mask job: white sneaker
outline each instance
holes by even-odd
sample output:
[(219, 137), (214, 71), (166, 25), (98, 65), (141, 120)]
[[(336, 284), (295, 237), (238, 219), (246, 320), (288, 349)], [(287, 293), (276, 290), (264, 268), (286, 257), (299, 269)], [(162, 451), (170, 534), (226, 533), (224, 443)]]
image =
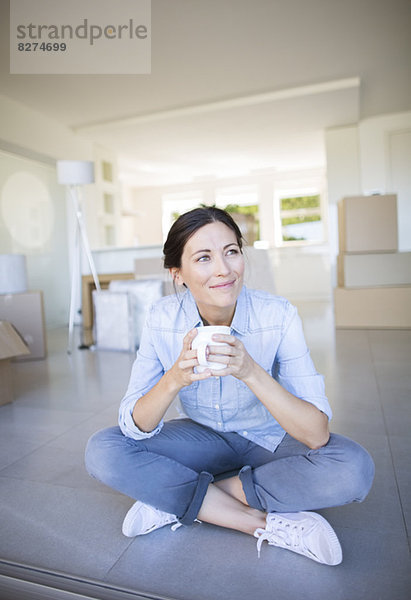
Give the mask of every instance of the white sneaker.
[(144, 535), (171, 523), (176, 523), (173, 530), (181, 525), (176, 516), (159, 510), (140, 501), (136, 501), (127, 513), (123, 522), (122, 529), (123, 534), (128, 537), (134, 537), (140, 535)]
[(294, 513), (269, 513), (266, 518), (266, 529), (258, 528), (253, 535), (258, 538), (257, 544), (258, 556), (260, 556), (260, 551), (263, 540), (267, 540), (268, 544), (284, 548), (305, 556), (317, 562), (329, 565), (339, 565), (342, 560), (342, 550), (336, 534), (327, 521), (317, 513), (309, 512), (298, 512)]

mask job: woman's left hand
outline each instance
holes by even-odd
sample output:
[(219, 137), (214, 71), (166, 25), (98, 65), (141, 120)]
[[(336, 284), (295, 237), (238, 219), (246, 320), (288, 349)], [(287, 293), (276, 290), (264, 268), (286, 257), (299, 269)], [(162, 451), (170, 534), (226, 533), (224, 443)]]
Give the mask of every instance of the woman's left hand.
[(220, 334), (214, 334), (212, 337), (213, 341), (220, 342), (224, 342), (224, 345), (208, 345), (209, 353), (207, 357), (209, 361), (225, 364), (226, 368), (220, 370), (211, 369), (212, 376), (221, 376), (232, 375), (241, 380), (245, 380), (252, 372), (256, 363), (248, 353), (243, 344), (239, 339), (232, 335)]

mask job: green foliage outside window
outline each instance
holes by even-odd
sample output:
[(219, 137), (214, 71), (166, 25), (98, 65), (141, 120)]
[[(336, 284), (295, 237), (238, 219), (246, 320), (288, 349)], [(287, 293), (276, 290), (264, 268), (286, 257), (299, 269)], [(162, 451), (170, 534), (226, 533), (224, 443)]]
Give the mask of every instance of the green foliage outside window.
[(307, 239), (303, 237), (296, 237), (287, 233), (286, 226), (313, 222), (321, 222), (321, 202), (320, 195), (314, 195), (310, 196), (302, 196), (287, 198), (282, 198), (280, 202), (281, 214), (281, 222), (283, 229), (283, 233), (282, 238), (284, 242), (300, 241), (304, 241)]
[[(245, 225), (246, 230), (243, 230), (244, 224), (242, 223), (237, 223), (239, 226), (245, 239), (249, 241), (251, 240), (260, 239), (260, 224), (258, 216), (259, 208), (257, 204), (244, 206), (245, 205), (229, 204), (224, 207), (224, 210), (232, 215), (235, 221), (239, 219), (234, 215), (243, 215), (253, 218), (249, 220), (252, 222)], [(173, 221), (177, 220), (181, 213), (174, 211), (172, 214)], [(200, 203), (199, 207), (206, 208), (210, 205)]]
[(298, 197), (288, 198), (281, 198), (281, 210), (290, 210), (310, 208), (320, 208), (320, 197), (318, 194), (313, 196)]
[(251, 205), (243, 206), (236, 204), (229, 204), (225, 206), (224, 210), (229, 213), (236, 213), (248, 215), (258, 215), (258, 205)]
[(305, 241), (306, 239), (307, 238), (283, 235), (283, 241)]
[[(248, 226), (252, 228), (242, 232), (249, 244), (254, 240), (260, 240), (260, 222), (258, 217), (259, 209), (258, 204), (252, 205), (247, 205), (229, 204), (224, 207), (224, 210), (233, 216), (234, 220), (236, 220), (235, 215), (244, 215), (247, 217), (252, 217), (251, 222)], [(237, 223), (240, 227), (241, 230), (241, 224)]]
[[(236, 213), (247, 215), (251, 215), (258, 216), (258, 205), (251, 205), (243, 206), (236, 204), (229, 204), (224, 207), (225, 211), (231, 214)], [(177, 220), (180, 215), (176, 210), (172, 215), (173, 220)], [(209, 205), (201, 203), (199, 207), (207, 208)]]
[(282, 218), (282, 225), (284, 226), (288, 225), (305, 223), (309, 222), (320, 221), (322, 217), (318, 214), (319, 215), (309, 215), (297, 217), (288, 217)]

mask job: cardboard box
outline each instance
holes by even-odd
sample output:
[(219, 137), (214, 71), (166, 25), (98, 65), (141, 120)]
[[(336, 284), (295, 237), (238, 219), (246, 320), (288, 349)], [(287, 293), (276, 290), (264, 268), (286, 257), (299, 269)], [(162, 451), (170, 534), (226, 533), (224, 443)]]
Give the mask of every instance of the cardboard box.
[(12, 402), (13, 398), (12, 372), (11, 359), (18, 356), (28, 355), (30, 352), (27, 346), (12, 324), (6, 321), (0, 321), (0, 379), (1, 383), (0, 388), (0, 406)]
[(141, 280), (158, 279), (163, 282), (162, 289), (162, 296), (174, 294), (176, 292), (169, 272), (164, 268), (163, 259), (162, 257), (141, 257), (134, 260), (134, 279), (137, 281)]
[[(93, 303), (93, 299), (92, 295), (95, 288), (94, 280), (92, 275), (82, 275), (82, 324), (84, 329), (92, 329), (94, 321)], [(112, 280), (132, 279), (135, 275), (132, 273), (116, 273), (112, 274), (98, 274), (99, 283), (102, 290), (108, 289), (109, 285)]]
[(134, 349), (138, 348), (140, 344), (142, 331), (146, 318), (148, 310), (151, 305), (162, 297), (164, 282), (158, 278), (153, 279), (125, 280), (115, 280), (110, 283), (109, 290), (112, 292), (126, 292), (129, 296), (129, 306), (131, 311), (132, 327), (134, 338)]
[(37, 290), (32, 292), (0, 295), (0, 319), (8, 321), (13, 325), (22, 337), (30, 350), (30, 355), (16, 358), (16, 360), (21, 360), (42, 359), (46, 357), (46, 337), (44, 320), (43, 293)]
[(341, 254), (348, 252), (396, 252), (398, 248), (397, 195), (390, 195), (360, 196), (342, 198), (338, 205), (339, 237), (339, 250)]
[(360, 287), (393, 286), (411, 285), (411, 252), (398, 252), (394, 253), (341, 254), (337, 257), (338, 273), (338, 286), (349, 288)]
[(400, 328), (411, 329), (411, 286), (402, 286), (400, 287), (379, 287), (350, 289), (339, 287), (334, 289), (334, 302), (335, 322), (336, 328), (362, 328), (379, 329), (388, 328), (395, 329)]
[(137, 279), (160, 278), (163, 279), (164, 275), (167, 271), (164, 268), (163, 261), (162, 257), (142, 257), (134, 259), (134, 277)]
[(102, 350), (135, 351), (134, 331), (133, 326), (132, 311), (130, 303), (130, 296), (128, 292), (112, 292), (108, 290), (104, 290), (100, 292), (94, 289), (93, 294), (94, 311), (95, 315), (94, 322), (94, 338), (96, 347)]

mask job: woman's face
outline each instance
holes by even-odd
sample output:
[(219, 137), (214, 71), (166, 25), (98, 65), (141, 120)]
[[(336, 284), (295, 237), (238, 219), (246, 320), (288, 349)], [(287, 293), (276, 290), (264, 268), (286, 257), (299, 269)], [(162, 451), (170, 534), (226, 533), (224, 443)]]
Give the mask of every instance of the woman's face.
[(195, 299), (201, 315), (205, 317), (210, 310), (221, 309), (224, 314), (231, 310), (234, 314), (235, 305), (243, 284), (244, 260), (234, 232), (222, 222), (217, 221), (202, 227), (193, 234), (187, 241), (183, 251), (180, 269), (172, 269), (176, 282), (187, 286)]

